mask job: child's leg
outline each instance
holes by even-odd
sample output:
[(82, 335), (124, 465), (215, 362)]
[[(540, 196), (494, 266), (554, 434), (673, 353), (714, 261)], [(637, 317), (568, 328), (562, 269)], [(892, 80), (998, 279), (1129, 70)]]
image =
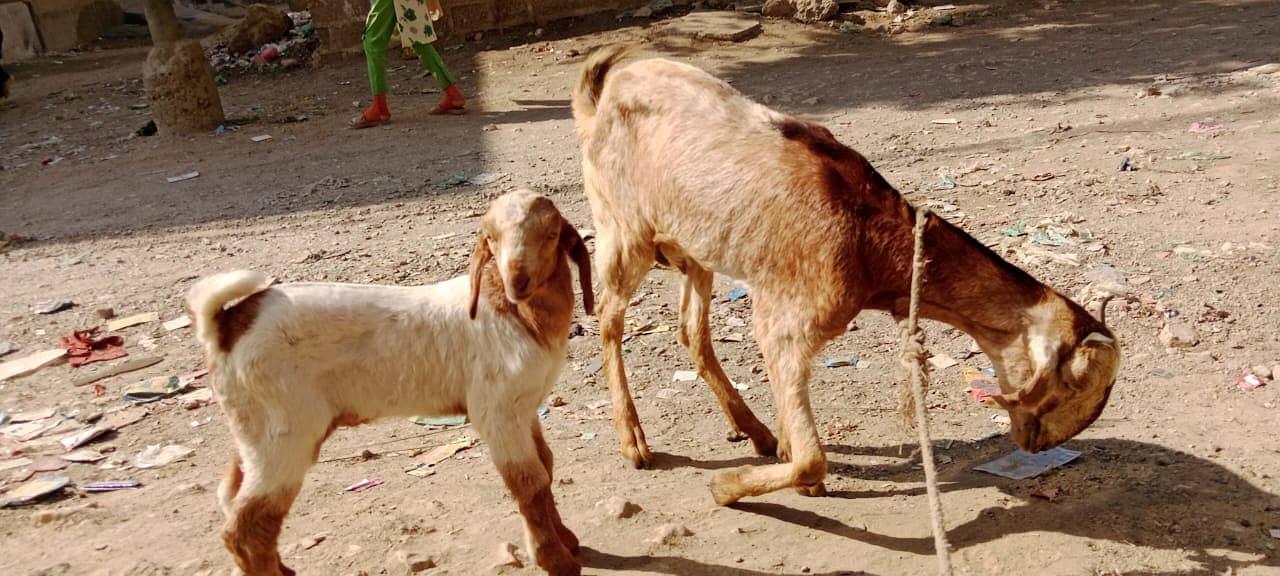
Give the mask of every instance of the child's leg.
[(444, 93), (442, 99), (432, 111), (431, 114), (462, 114), (465, 106), (465, 99), (456, 84), (456, 79), (448, 69), (439, 53), (431, 44), (421, 43), (414, 43), (413, 48), (418, 55), (421, 63), (436, 79)]
[(426, 69), (435, 77), (442, 90), (447, 88), (451, 85), (456, 83), (456, 79), (448, 69), (444, 62), (442, 57), (432, 44), (424, 43), (413, 43), (413, 49), (417, 54), (422, 65)]
[(394, 30), (395, 20), (394, 4), (393, 0), (373, 0), (371, 8), (367, 18), (363, 38), (363, 42), (367, 63), (371, 90), (374, 95), (387, 95), (387, 81), (386, 58), (390, 40)]
[(373, 102), (363, 114), (352, 121), (353, 125), (360, 127), (372, 125), (389, 118), (389, 109), (386, 102), (388, 87), (386, 62), (389, 45), (396, 21), (393, 0), (373, 0), (371, 8), (367, 17), (363, 40), (371, 92), (373, 96)]

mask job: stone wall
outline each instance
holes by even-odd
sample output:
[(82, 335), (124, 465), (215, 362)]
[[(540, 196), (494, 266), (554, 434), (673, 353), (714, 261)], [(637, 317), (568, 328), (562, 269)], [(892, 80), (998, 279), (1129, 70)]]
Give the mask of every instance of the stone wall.
[[(5, 31), (6, 40), (4, 55), (6, 60), (29, 57), (43, 51), (61, 52), (71, 50), (92, 42), (109, 29), (123, 23), (123, 12), (115, 0), (31, 0), (27, 2), (5, 2), (0, 13), (0, 27)], [(23, 48), (12, 47), (9, 39), (10, 34), (22, 37)], [(32, 41), (27, 38), (33, 23), (38, 30), (37, 39)]]
[[(527, 25), (541, 25), (560, 19), (604, 12), (613, 12), (646, 4), (643, 0), (441, 0), (445, 15), (436, 27), (442, 40), (459, 41), (476, 33)], [(370, 0), (292, 0), (306, 6), (311, 12), (320, 42), (316, 55), (319, 62), (350, 56), (357, 56), (362, 53), (361, 38), (364, 19), (370, 5)]]

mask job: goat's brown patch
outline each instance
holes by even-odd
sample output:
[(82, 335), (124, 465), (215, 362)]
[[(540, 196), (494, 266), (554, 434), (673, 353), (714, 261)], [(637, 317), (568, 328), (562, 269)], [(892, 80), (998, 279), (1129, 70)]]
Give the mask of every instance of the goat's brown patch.
[(566, 339), (572, 320), (574, 304), (570, 273), (565, 254), (561, 251), (551, 277), (524, 302), (516, 304), (508, 300), (496, 264), (491, 263), (484, 268), (480, 289), (483, 299), (496, 314), (513, 316), (526, 328), (535, 341), (544, 346), (560, 339)]
[(222, 534), (225, 545), (233, 556), (239, 568), (246, 574), (254, 575), (280, 573), (290, 576), (295, 573), (283, 565), (278, 554), (277, 545), (283, 522), (296, 494), (296, 490), (286, 490), (277, 494), (254, 497), (237, 502), (233, 515)]
[(225, 484), (225, 494), (222, 496), (228, 500), (233, 500), (239, 491), (244, 479), (241, 463), (241, 458), (237, 452), (231, 458), (227, 473)]
[(230, 308), (220, 311), (215, 315), (214, 320), (218, 328), (218, 344), (224, 353), (229, 353), (240, 338), (251, 329), (258, 316), (264, 291), (249, 296)]
[[(864, 295), (863, 306), (904, 315), (909, 284), (915, 210), (862, 155), (839, 142), (829, 130), (815, 123), (789, 118), (774, 123), (781, 135), (795, 146), (787, 154), (791, 165), (805, 167), (799, 172), (819, 175), (819, 189), (828, 206), (836, 211), (840, 230), (831, 230), (838, 248), (829, 256), (850, 287), (877, 286), (878, 292)], [(979, 241), (941, 217), (933, 217), (926, 227), (925, 252), (928, 262), (922, 303), (939, 316), (932, 316), (967, 331), (974, 326), (966, 318), (994, 316), (978, 312), (992, 307), (1029, 307), (1048, 298), (1048, 289), (1020, 268), (1004, 260)]]

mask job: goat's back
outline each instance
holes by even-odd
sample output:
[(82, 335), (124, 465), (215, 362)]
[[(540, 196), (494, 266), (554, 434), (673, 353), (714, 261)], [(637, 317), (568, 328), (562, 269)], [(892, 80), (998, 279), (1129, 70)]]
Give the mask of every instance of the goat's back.
[(763, 276), (798, 279), (793, 290), (798, 295), (819, 285), (844, 286), (858, 248), (855, 241), (873, 214), (893, 211), (899, 219), (909, 207), (860, 155), (836, 141), (829, 131), (819, 125), (784, 115), (752, 101), (726, 83), (694, 67), (658, 58), (630, 63), (604, 77), (593, 118), (578, 119), (582, 129), (584, 168), (588, 196), (606, 194), (609, 198), (593, 200), (593, 215), (598, 209), (626, 235), (640, 235), (676, 244), (690, 257), (713, 270), (758, 284)]
[(221, 397), (264, 400), (261, 405), (306, 406), (336, 414), (357, 414), (364, 419), (402, 415), (464, 413), (477, 396), (507, 395), (515, 401), (536, 403), (549, 390), (563, 363), (563, 354), (555, 354), (537, 344), (517, 319), (482, 304), (474, 320), (468, 316), (467, 277), (459, 277), (433, 286), (405, 287), (315, 283), (282, 284), (260, 293), (251, 326), (220, 362), (214, 380)]

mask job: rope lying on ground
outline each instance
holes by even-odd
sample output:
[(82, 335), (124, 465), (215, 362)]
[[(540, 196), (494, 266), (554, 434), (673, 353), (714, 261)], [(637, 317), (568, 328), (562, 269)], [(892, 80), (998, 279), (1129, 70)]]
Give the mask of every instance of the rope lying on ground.
[(923, 235), (930, 211), (922, 208), (917, 213), (917, 219), (914, 230), (914, 249), (909, 314), (902, 332), (902, 349), (900, 361), (907, 373), (910, 385), (910, 403), (905, 397), (902, 405), (904, 409), (914, 406), (915, 419), (926, 480), (926, 486), (940, 576), (952, 576), (952, 571), (937, 478), (932, 444), (928, 428), (927, 406), (925, 402), (925, 392), (927, 384), (926, 351), (924, 345), (924, 335), (918, 326), (918, 312), (921, 288), (924, 278)]

